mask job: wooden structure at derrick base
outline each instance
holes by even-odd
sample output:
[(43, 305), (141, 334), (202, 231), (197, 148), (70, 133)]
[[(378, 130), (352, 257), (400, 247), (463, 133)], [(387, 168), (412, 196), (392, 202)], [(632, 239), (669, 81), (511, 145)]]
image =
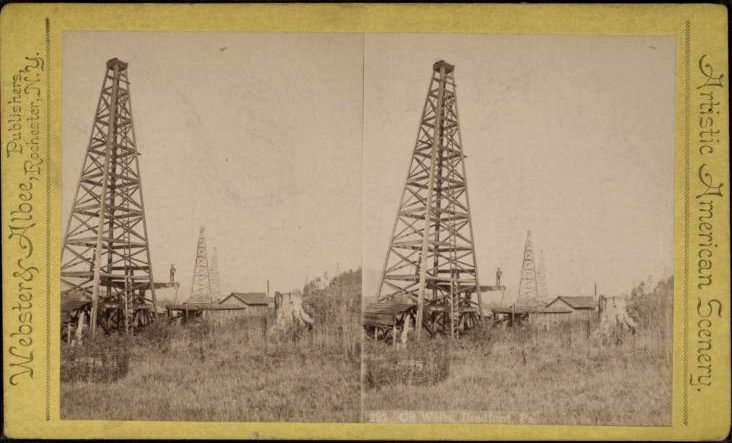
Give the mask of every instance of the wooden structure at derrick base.
[[(90, 325), (90, 336), (94, 336), (99, 325), (106, 334), (116, 330), (125, 333), (153, 322), (157, 306), (152, 265), (150, 255), (137, 147), (132, 116), (127, 64), (114, 57), (107, 62), (104, 78), (93, 122), (89, 145), (86, 151), (64, 236), (61, 263), (61, 297), (67, 320), (81, 330), (78, 321), (87, 317)], [(64, 303), (73, 300), (78, 303)]]
[(561, 307), (550, 307), (528, 306), (513, 305), (508, 307), (492, 307), (492, 312), (493, 326), (505, 325), (510, 327), (515, 326), (521, 326), (527, 324), (534, 324), (542, 328), (547, 329), (562, 321), (571, 319), (572, 310)]
[[(61, 304), (61, 339), (69, 343), (76, 342), (82, 339), (83, 331), (90, 326), (90, 320), (92, 317), (92, 301), (87, 299), (68, 296), (62, 299)], [(118, 311), (118, 306), (114, 303), (110, 303), (102, 302), (98, 304), (98, 324), (107, 335), (117, 330), (115, 328), (108, 329), (104, 326), (110, 324), (110, 316)], [(137, 312), (130, 312), (128, 317), (132, 318), (150, 315), (153, 319), (166, 312), (159, 304), (155, 312), (148, 306), (139, 306), (131, 308)], [(180, 283), (174, 282), (155, 282), (154, 289), (178, 288)], [(133, 333), (146, 324), (131, 325), (127, 328), (127, 332)]]
[(492, 308), (496, 306), (503, 306), (505, 297), (506, 286), (502, 285), (481, 285), (480, 290), (481, 290), (482, 316), (485, 318), (492, 316)]
[(166, 306), (167, 316), (169, 320), (181, 319), (183, 323), (199, 318), (203, 317), (205, 312), (243, 312), (247, 307), (232, 306), (228, 306), (212, 303), (214, 304), (194, 303), (185, 303), (183, 304), (173, 304)]
[(373, 309), (386, 315), (391, 312), (390, 301), (405, 297), (416, 305), (415, 326), (417, 340), (421, 337), (423, 327), (431, 334), (456, 336), (463, 330), (476, 326), (480, 320), (480, 292), (463, 151), (459, 125), (454, 66), (441, 60), (433, 64), (431, 78), (413, 151), (385, 259), (377, 295), (378, 303)]
[(367, 304), (364, 308), (363, 315), (363, 319), (365, 331), (368, 337), (378, 340), (382, 340), (393, 343), (399, 340), (398, 334), (403, 328), (406, 322), (414, 323), (416, 319), (417, 304), (413, 302), (385, 301), (384, 302)]

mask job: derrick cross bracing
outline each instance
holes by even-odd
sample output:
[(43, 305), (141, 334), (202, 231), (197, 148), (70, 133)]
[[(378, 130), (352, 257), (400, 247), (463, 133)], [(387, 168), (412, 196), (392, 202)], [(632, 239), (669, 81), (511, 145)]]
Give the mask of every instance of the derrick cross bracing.
[(218, 263), (216, 247), (213, 248), (212, 256), (210, 264), (209, 275), (211, 295), (211, 299), (214, 303), (221, 299), (220, 278), (218, 267)]
[(539, 286), (537, 276), (537, 269), (533, 249), (532, 234), (530, 229), (527, 233), (520, 276), (518, 296), (518, 302), (522, 304), (540, 305)]
[(439, 333), (451, 336), (458, 335), (460, 331), (475, 326), (480, 320), (480, 294), (464, 158), (459, 123), (454, 75), (454, 66), (439, 60), (433, 66), (432, 75), (417, 136), (383, 268), (382, 277), (377, 296), (380, 303), (396, 299), (409, 299), (417, 304), (416, 333), (418, 340), (424, 327), (432, 335)]
[[(89, 144), (85, 155), (64, 238), (61, 265), (61, 295), (63, 300), (72, 299), (91, 301), (89, 317), (91, 337), (95, 335), (98, 324), (107, 334), (115, 330), (126, 333), (131, 328), (143, 326), (152, 321), (157, 307), (150, 256), (138, 156), (131, 107), (127, 64), (113, 57), (106, 64), (106, 70), (94, 118)], [(149, 290), (150, 300), (145, 296)]]
[(212, 295), (210, 273), (205, 236), (205, 228), (200, 226), (194, 265), (194, 269), (192, 281), (191, 291), (188, 303), (205, 304), (212, 304), (214, 300)]

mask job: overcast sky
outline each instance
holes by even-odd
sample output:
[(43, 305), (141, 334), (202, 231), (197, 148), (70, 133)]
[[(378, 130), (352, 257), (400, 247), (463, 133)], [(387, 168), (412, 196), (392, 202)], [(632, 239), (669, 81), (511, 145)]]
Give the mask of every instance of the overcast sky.
[(536, 252), (544, 250), (550, 294), (591, 295), (594, 282), (602, 293), (619, 295), (641, 279), (671, 275), (673, 261), (674, 43), (673, 37), (567, 36), (515, 36), (452, 34), (300, 34), (83, 32), (63, 34), (63, 227), (67, 218), (107, 60), (115, 56), (129, 63), (133, 109), (142, 173), (152, 257), (157, 280), (167, 280), (169, 264), (175, 263), (183, 297), (189, 293), (198, 229), (205, 224), (209, 246), (217, 246), (223, 291), (262, 291), (270, 277), (273, 290), (292, 290), (321, 272), (365, 266), (364, 295), (374, 296), (434, 61), (442, 58), (454, 65), (481, 284), (492, 284), (498, 265), (511, 295), (517, 288), (526, 231), (532, 229)]
[(365, 65), (363, 237), (366, 296), (375, 295), (382, 266), (434, 62), (440, 58), (455, 65), (458, 105), (481, 284), (494, 284), (496, 267), (501, 266), (508, 299), (517, 291), (526, 231), (532, 229), (536, 256), (543, 248), (550, 295), (592, 295), (595, 281), (599, 292), (611, 295), (629, 291), (632, 284), (653, 274), (654, 279), (672, 274), (673, 252), (674, 71), (676, 42), (670, 37), (566, 36), (515, 36), (452, 34), (380, 34), (366, 36)]
[(342, 270), (360, 266), (360, 222), (363, 36), (355, 34), (326, 35), (318, 34), (158, 33), (65, 33), (63, 39), (63, 227), (67, 219), (108, 58), (117, 57), (129, 64), (134, 122), (137, 136), (152, 257), (156, 280), (168, 281), (169, 265), (174, 262), (181, 285), (180, 298), (189, 295), (199, 226), (205, 225), (209, 248), (216, 245), (223, 291), (265, 291), (267, 278), (271, 278), (273, 290), (287, 291), (304, 285), (305, 279), (327, 271), (332, 275), (338, 262)]

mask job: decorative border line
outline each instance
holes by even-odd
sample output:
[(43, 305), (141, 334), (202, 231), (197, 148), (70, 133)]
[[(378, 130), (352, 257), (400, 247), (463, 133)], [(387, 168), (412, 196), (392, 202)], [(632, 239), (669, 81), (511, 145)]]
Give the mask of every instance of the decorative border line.
[(46, 197), (47, 201), (46, 208), (46, 314), (46, 362), (45, 417), (46, 421), (50, 421), (50, 405), (51, 395), (50, 391), (51, 371), (51, 316), (50, 312), (51, 304), (51, 228), (51, 149), (51, 83), (50, 18), (46, 16), (45, 23), (46, 78), (47, 76), (46, 89), (47, 96), (46, 103), (46, 124), (47, 142), (46, 146), (47, 150), (46, 157)]
[(690, 30), (691, 26), (690, 21), (686, 19), (684, 29), (684, 67), (685, 71), (684, 78), (684, 157), (684, 228), (684, 239), (683, 296), (682, 300), (683, 320), (683, 347), (682, 351), (683, 359), (682, 402), (682, 421), (684, 426), (688, 426), (688, 387), (686, 382), (688, 378), (688, 322), (689, 318), (688, 311), (688, 290), (689, 268), (688, 262), (689, 240), (689, 217), (690, 213), (689, 202), (690, 185), (689, 181), (690, 165), (690, 147), (689, 140), (690, 118)]
[[(365, 330), (362, 326), (364, 322), (365, 297), (364, 284), (363, 245), (363, 235), (361, 237), (361, 288), (359, 325), (360, 335), (360, 346), (359, 399), (359, 416), (358, 423), (365, 423), (364, 418), (365, 386), (366, 375), (365, 356), (366, 335)], [(361, 170), (361, 185), (359, 215), (363, 221), (362, 210), (363, 212), (363, 175), (364, 153), (365, 125), (365, 97), (366, 77), (365, 79), (367, 33), (361, 33), (362, 41), (362, 89), (361, 104), (362, 108), (361, 113), (361, 148), (360, 152)], [(361, 234), (364, 232), (360, 230)]]
[[(683, 231), (684, 235), (683, 294), (682, 300), (683, 310), (683, 356), (682, 407), (682, 423), (688, 427), (688, 387), (686, 382), (688, 376), (688, 270), (689, 218), (690, 214), (689, 201), (690, 186), (689, 182), (690, 160), (689, 138), (690, 118), (690, 38), (691, 24), (689, 19), (684, 22), (684, 113), (684, 206), (685, 210)], [(47, 329), (46, 354), (45, 420), (50, 422), (51, 396), (50, 388), (51, 370), (51, 253), (51, 159), (51, 63), (50, 36), (50, 17), (45, 17), (45, 44), (47, 76), (46, 91), (47, 95), (46, 106), (46, 132), (47, 136), (46, 157), (46, 196), (47, 200), (46, 209), (46, 324)], [(363, 406), (360, 413), (363, 415)]]

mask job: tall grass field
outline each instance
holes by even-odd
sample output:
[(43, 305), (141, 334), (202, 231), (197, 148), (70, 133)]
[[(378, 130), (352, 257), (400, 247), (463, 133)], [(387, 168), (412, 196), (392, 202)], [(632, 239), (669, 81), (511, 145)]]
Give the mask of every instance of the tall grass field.
[(628, 313), (639, 324), (635, 334), (626, 334), (621, 343), (604, 344), (594, 333), (597, 326), (596, 318), (564, 322), (548, 330), (541, 330), (530, 325), (513, 328), (496, 328), (484, 327), (456, 340), (432, 339), (427, 346), (448, 349), (449, 376), (436, 384), (418, 385), (405, 383), (369, 385), (369, 364), (391, 353), (403, 352), (379, 342), (369, 341), (365, 344), (366, 380), (364, 399), (364, 420), (369, 421), (402, 422), (456, 421), (471, 422), (583, 425), (666, 426), (671, 424), (672, 370), (672, 321), (671, 308), (673, 285), (670, 279), (659, 284), (654, 292), (629, 298)]
[[(101, 337), (81, 351), (64, 347), (62, 353), (61, 412), (63, 419), (219, 421), (355, 422), (360, 417), (360, 271), (342, 274), (331, 287), (308, 294), (304, 303), (315, 320), (314, 329), (282, 332), (271, 328), (274, 323), (273, 313), (219, 320), (213, 317), (183, 325), (168, 323), (163, 318), (140, 334), (127, 339), (119, 337)], [(116, 380), (96, 381), (83, 371), (74, 370), (71, 359), (96, 348), (127, 349), (127, 372)]]

